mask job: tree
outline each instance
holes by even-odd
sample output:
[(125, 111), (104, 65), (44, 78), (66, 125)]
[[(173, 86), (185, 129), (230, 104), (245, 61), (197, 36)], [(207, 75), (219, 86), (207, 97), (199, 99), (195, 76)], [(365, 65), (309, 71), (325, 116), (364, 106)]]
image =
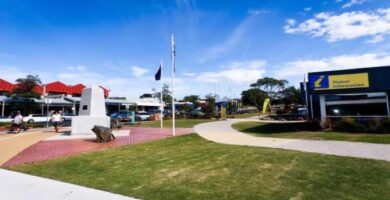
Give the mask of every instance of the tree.
[(153, 98), (153, 95), (148, 93), (146, 93), (142, 95), (141, 94), (140, 98)]
[(213, 114), (215, 109), (216, 103), (215, 105), (216, 100), (215, 95), (211, 94), (209, 94), (205, 96), (206, 98), (206, 104), (204, 108), (203, 106), (203, 111), (208, 114)]
[(190, 102), (194, 104), (196, 104), (197, 100), (199, 100), (199, 96), (197, 95), (188, 95), (190, 96), (185, 96), (183, 99), (184, 102)]
[(261, 110), (263, 102), (267, 97), (267, 93), (258, 88), (251, 88), (241, 93), (242, 99), (241, 98), (243, 105), (250, 106), (254, 106)]
[(37, 76), (31, 75), (27, 75), (26, 78), (20, 78), (16, 80), (17, 84), (17, 87), (13, 90), (12, 95), (13, 100), (11, 104), (11, 109), (15, 111), (17, 110), (21, 111), (23, 115), (36, 112), (39, 110), (39, 104), (35, 103), (35, 102), (33, 98), (40, 98), (40, 95), (36, 89), (36, 85), (41, 84), (41, 82), (40, 78), (36, 75)]
[[(162, 98), (164, 103), (167, 105), (172, 103), (172, 93), (169, 89), (169, 85), (165, 84), (163, 86), (163, 98)], [(161, 93), (162, 92), (156, 92), (155, 95), (158, 99), (160, 99)]]
[(26, 78), (20, 78), (16, 80), (18, 86), (13, 90), (14, 97), (29, 98), (40, 98), (40, 94), (36, 90), (36, 86), (39, 84), (41, 84), (41, 81), (38, 75), (27, 75)]
[(301, 94), (300, 90), (294, 87), (295, 86), (290, 86), (281, 91), (281, 97), (282, 95), (281, 102), (281, 103), (286, 104), (300, 104), (302, 103)]
[(288, 83), (288, 81), (286, 80), (280, 79), (276, 79), (269, 77), (266, 77), (259, 79), (254, 83), (249, 86), (256, 88), (257, 88), (263, 91), (267, 94), (267, 96), (275, 100), (279, 98), (280, 98), (280, 91), (282, 91)]

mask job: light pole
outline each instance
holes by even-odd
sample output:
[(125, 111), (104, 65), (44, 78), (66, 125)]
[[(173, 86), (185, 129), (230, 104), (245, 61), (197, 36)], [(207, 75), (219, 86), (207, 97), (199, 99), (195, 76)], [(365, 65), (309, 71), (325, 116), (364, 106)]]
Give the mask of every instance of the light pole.
[(46, 84), (41, 85), (43, 86), (43, 97), (44, 101), (42, 105), (42, 115), (44, 111), (43, 112), (44, 108), (44, 104), (47, 104), (47, 109), (46, 113), (47, 111), (46, 116), (47, 116), (46, 121), (46, 127), (49, 127), (49, 102), (47, 98), (45, 97), (47, 97), (46, 92)]
[(41, 113), (43, 116), (44, 112), (45, 98), (46, 88), (46, 84), (42, 84), (43, 90), (43, 100), (42, 104)]

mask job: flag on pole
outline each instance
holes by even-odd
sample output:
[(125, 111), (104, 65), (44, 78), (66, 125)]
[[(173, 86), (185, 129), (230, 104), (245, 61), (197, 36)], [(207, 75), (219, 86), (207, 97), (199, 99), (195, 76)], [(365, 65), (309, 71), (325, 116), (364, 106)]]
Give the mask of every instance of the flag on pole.
[(155, 75), (155, 80), (157, 81), (161, 80), (161, 64), (159, 68), (159, 69)]

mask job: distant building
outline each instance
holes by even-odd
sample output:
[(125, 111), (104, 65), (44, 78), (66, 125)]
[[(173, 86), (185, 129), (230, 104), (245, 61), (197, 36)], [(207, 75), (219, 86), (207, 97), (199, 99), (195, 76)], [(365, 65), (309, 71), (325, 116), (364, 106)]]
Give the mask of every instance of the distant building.
[[(80, 97), (82, 91), (86, 86), (80, 83), (75, 85), (67, 85), (59, 81), (56, 81), (48, 83), (45, 85), (38, 85), (36, 86), (35, 91), (41, 95), (43, 95), (45, 89), (45, 92), (48, 96), (53, 95), (63, 95), (76, 97)], [(11, 83), (2, 79), (0, 79), (0, 95), (12, 94), (13, 90), (19, 86), (16, 84)], [(103, 90), (105, 98), (109, 97), (109, 90), (102, 86), (98, 86)]]

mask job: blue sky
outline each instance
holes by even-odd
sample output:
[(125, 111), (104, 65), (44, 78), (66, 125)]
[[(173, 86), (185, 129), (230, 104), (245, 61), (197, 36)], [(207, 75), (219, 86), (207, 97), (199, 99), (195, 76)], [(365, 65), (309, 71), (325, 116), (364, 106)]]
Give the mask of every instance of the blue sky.
[(46, 1), (34, 0), (28, 1), (0, 0), (0, 78), (12, 81), (27, 74), (38, 74), (44, 82), (59, 80), (69, 84), (84, 83), (88, 85), (99, 84), (110, 88), (113, 96), (131, 96), (135, 97), (159, 88), (159, 83), (152, 80), (162, 57), (165, 67), (163, 74), (166, 82), (170, 84), (170, 34), (175, 33), (177, 54), (176, 61), (176, 92), (178, 97), (193, 94), (203, 95), (217, 92), (221, 96), (236, 97), (253, 82), (257, 79), (266, 76), (287, 79), (293, 86), (302, 80), (305, 73), (315, 71), (390, 65), (390, 2), (385, 0), (304, 0), (300, 1), (282, 0), (250, 0), (246, 1), (220, 0), (206, 1), (184, 0), (170, 1), (166, 0), (108, 1)]

